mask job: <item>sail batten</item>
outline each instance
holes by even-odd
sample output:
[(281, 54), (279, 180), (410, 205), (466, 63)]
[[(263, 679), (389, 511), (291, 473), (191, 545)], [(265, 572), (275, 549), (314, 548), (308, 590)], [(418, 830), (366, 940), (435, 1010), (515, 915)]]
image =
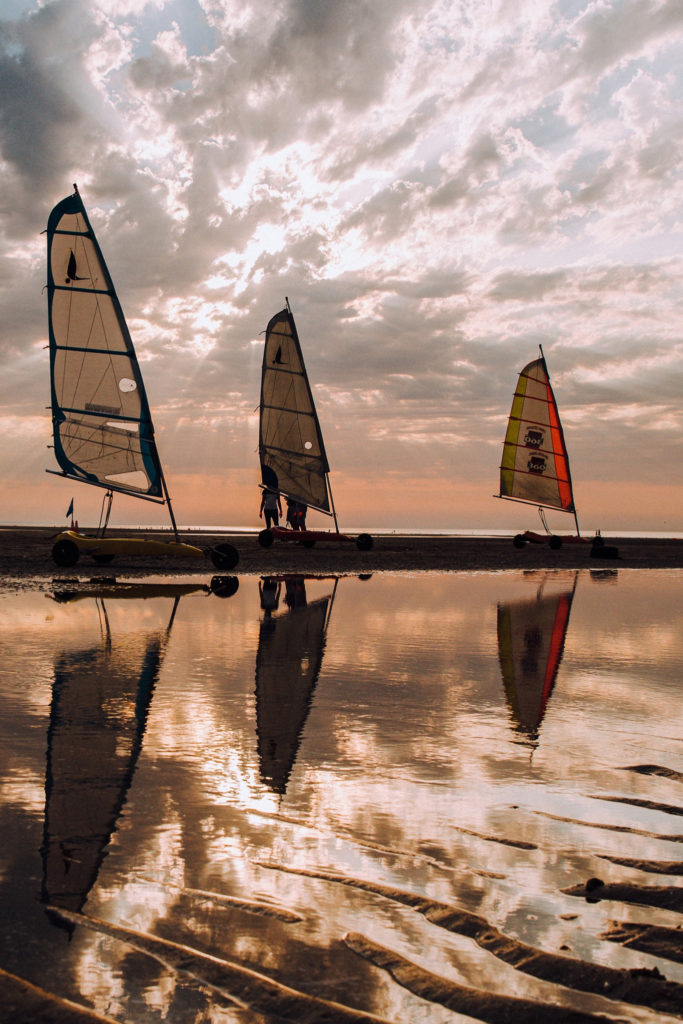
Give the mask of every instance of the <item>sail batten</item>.
[(284, 496), (331, 515), (330, 499), (327, 477), (329, 467), (313, 398), (293, 317), (288, 307), (273, 316), (267, 326), (262, 366), (259, 445), (263, 486), (277, 491)]
[(555, 397), (551, 385), (545, 360), (541, 352), (541, 357), (527, 364), (520, 372), (508, 421), (500, 469), (500, 497), (521, 501), (542, 507), (558, 509), (576, 515), (568, 456)]
[(63, 474), (70, 478), (152, 500), (165, 501), (163, 478), (148, 402), (136, 354), (112, 280), (78, 191), (54, 206), (47, 224), (48, 313), (54, 453)]

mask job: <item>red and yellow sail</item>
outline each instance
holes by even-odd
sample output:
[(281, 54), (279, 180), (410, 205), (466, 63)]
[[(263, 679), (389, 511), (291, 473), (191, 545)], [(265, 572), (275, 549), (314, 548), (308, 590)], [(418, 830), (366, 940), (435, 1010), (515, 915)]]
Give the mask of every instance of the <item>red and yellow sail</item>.
[(555, 398), (550, 382), (545, 360), (542, 356), (527, 364), (519, 376), (510, 414), (500, 470), (500, 497), (508, 498), (574, 513), (575, 509), (567, 452)]

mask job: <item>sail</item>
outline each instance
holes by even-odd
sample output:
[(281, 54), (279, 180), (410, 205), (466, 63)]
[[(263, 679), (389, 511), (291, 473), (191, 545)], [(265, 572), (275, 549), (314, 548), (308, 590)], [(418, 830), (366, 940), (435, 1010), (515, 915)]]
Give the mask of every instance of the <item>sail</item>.
[[(498, 604), (497, 625), (499, 658), (506, 697), (517, 731), (530, 740), (535, 741), (554, 687), (563, 652), (578, 573), (574, 573), (571, 583), (550, 574), (542, 577), (542, 582), (534, 598)], [(546, 587), (558, 587), (552, 592), (546, 592)]]
[(163, 656), (166, 634), (162, 631), (107, 640), (93, 648), (64, 654), (56, 661), (47, 745), (46, 794), (43, 854), (43, 902), (79, 913), (95, 881), (129, 790), (141, 748), (149, 709)]
[(331, 515), (327, 475), (329, 467), (294, 320), (288, 307), (274, 315), (267, 326), (262, 368), (259, 447), (263, 485), (279, 492), (285, 496)]
[(527, 364), (519, 376), (510, 414), (500, 470), (500, 496), (568, 512), (575, 512), (568, 458), (555, 398), (550, 382), (545, 359), (541, 357)]
[(322, 663), (331, 595), (305, 604), (305, 581), (301, 578), (285, 581), (289, 589), (290, 610), (285, 614), (264, 618), (260, 625), (255, 681), (258, 750), (261, 779), (273, 792), (284, 794), (298, 751), (304, 725), (308, 716)]
[(54, 452), (63, 473), (71, 478), (156, 501), (164, 502), (162, 476), (149, 407), (135, 351), (115, 289), (78, 191), (56, 205), (49, 216), (47, 231), (48, 310)]

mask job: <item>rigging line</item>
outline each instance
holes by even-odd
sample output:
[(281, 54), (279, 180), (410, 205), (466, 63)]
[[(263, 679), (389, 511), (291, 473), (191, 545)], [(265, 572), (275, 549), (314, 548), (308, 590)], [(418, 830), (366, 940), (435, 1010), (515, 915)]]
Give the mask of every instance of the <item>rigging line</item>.
[(264, 409), (273, 412), (285, 413), (292, 417), (305, 416), (312, 418), (316, 417), (314, 411), (291, 409), (284, 406), (277, 406), (270, 404), (264, 403)]
[[(93, 337), (95, 319), (99, 315), (100, 324), (102, 335), (106, 340), (107, 336), (104, 327), (104, 323), (100, 306), (99, 294), (94, 292), (90, 289), (78, 289), (79, 293), (93, 294), (95, 297), (95, 304), (87, 334), (87, 342)], [(71, 318), (73, 306), (73, 300), (74, 288), (60, 290), (68, 290), (70, 295), (68, 317), (66, 331), (66, 337), (68, 341), (71, 330)], [(74, 394), (80, 383), (86, 356), (86, 351), (84, 351), (74, 387)], [(85, 246), (83, 246), (85, 263), (90, 274), (92, 275), (92, 271)], [(65, 392), (65, 385), (64, 380), (66, 373), (67, 361), (65, 358), (63, 367), (62, 394)], [(93, 280), (92, 276), (88, 279)], [(69, 250), (73, 253), (73, 249)]]
[[(99, 281), (99, 277), (94, 276), (92, 272), (91, 258), (88, 252), (88, 247), (83, 241), (82, 245), (83, 255), (89, 274), (88, 280), (90, 281), (91, 287), (94, 290), (96, 286), (95, 281)], [(113, 283), (111, 279), (107, 282), (106, 278), (107, 276), (105, 269), (101, 264), (97, 251), (96, 239), (93, 234), (93, 237), (91, 246), (92, 256), (96, 262), (95, 270), (102, 269), (105, 283), (113, 289)]]
[[(106, 338), (101, 312), (99, 308), (99, 302), (97, 299), (91, 319), (86, 338), (86, 346), (82, 351), (80, 365), (77, 375), (72, 396), (73, 402), (73, 395), (76, 394), (79, 388), (86, 361), (86, 356), (91, 353), (87, 346), (93, 335), (94, 324), (96, 315), (100, 313), (100, 325), (102, 329), (102, 335)], [(65, 360), (65, 373), (66, 371), (66, 358)]]
[[(115, 300), (116, 295), (112, 280), (106, 281), (107, 276), (105, 268), (100, 262), (95, 243), (93, 238), (92, 251), (90, 255), (86, 245), (82, 244), (83, 256), (88, 271), (92, 289), (82, 289), (95, 297), (95, 304), (87, 336), (89, 342), (93, 335), (93, 330), (96, 317), (99, 317), (99, 324), (103, 338), (108, 341), (108, 336), (104, 326), (104, 319), (102, 314), (101, 297), (102, 293), (107, 296), (116, 315), (116, 308)], [(95, 290), (95, 282), (99, 280), (99, 273), (93, 273), (93, 261), (95, 272), (102, 271), (108, 289), (101, 289)], [(118, 322), (118, 316), (116, 316), (118, 331), (122, 336), (125, 345), (126, 340)], [(109, 354), (109, 367), (116, 377), (113, 365), (111, 354)]]
[(566, 461), (566, 456), (563, 452), (559, 452), (551, 448), (545, 448), (529, 446), (518, 442), (509, 441), (505, 442), (505, 446), (510, 449), (514, 449), (531, 454), (541, 454), (554, 457), (555, 459), (562, 458), (562, 461)]
[[(70, 295), (68, 306), (66, 336), (68, 337), (70, 326), (72, 302), (72, 296)], [(64, 359), (62, 367), (62, 374), (60, 394), (63, 394), (65, 389), (66, 363), (66, 359)], [(53, 307), (50, 311), (53, 320), (54, 320)], [(52, 333), (54, 338), (54, 322)], [(55, 305), (52, 302), (52, 307)], [(54, 359), (53, 361), (53, 368), (54, 366)]]
[(306, 374), (303, 370), (289, 369), (281, 365), (277, 365), (277, 367), (268, 366), (267, 371), (287, 376), (288, 377), (300, 377), (306, 380)]
[[(543, 426), (558, 433), (560, 429), (558, 425), (552, 423), (548, 420), (542, 420), (534, 419), (527, 415), (522, 415), (516, 416), (511, 414), (508, 420), (519, 423), (528, 423), (531, 425)], [(548, 403), (549, 407), (552, 408), (552, 404)]]
[[(269, 442), (264, 440), (262, 447), (267, 454), (280, 453), (285, 453), (297, 459), (301, 459), (307, 462), (314, 461), (320, 461), (322, 458), (322, 452), (313, 448), (307, 449), (301, 447), (285, 447), (291, 436), (289, 433), (278, 439), (278, 444), (274, 439)], [(294, 438), (294, 443), (296, 442), (296, 438)]]
[[(84, 457), (80, 457), (79, 462), (80, 467), (85, 469), (89, 465), (93, 464), (97, 465), (105, 457), (111, 458), (121, 454), (132, 456), (133, 465), (127, 472), (144, 472), (139, 468), (139, 463), (133, 458), (141, 453), (130, 449), (115, 449), (110, 446), (106, 451), (105, 446), (101, 446), (97, 454)], [(78, 458), (78, 454), (81, 449), (88, 446), (90, 442), (84, 441), (70, 454), (72, 460)], [(125, 471), (122, 467), (119, 472)]]
[(72, 462), (83, 448), (97, 444), (98, 452), (91, 456), (80, 460), (80, 465), (84, 466), (91, 463), (95, 463), (105, 457), (123, 453), (133, 457), (142, 456), (141, 448), (135, 448), (131, 446), (115, 445), (111, 442), (107, 443), (91, 436), (85, 437), (80, 437), (76, 435), (65, 434), (64, 440), (77, 443), (69, 446), (69, 456)]
[[(124, 428), (118, 428), (116, 424), (110, 425), (106, 423), (99, 425), (80, 419), (71, 418), (67, 416), (63, 422), (63, 428), (61, 432), (64, 438), (71, 440), (79, 439), (84, 443), (98, 443), (103, 446), (105, 433), (112, 438), (117, 437), (121, 444), (115, 446), (123, 450), (135, 450), (131, 447), (134, 442), (141, 448), (143, 439), (139, 430), (129, 431)], [(113, 439), (109, 444), (114, 445)], [(123, 445), (124, 439), (128, 443)], [(101, 418), (106, 421), (106, 416)]]

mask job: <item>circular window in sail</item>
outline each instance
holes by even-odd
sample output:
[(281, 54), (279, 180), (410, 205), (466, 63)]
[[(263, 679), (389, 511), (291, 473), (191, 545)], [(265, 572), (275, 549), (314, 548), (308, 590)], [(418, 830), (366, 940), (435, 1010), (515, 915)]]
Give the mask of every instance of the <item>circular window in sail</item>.
[(304, 447), (307, 451), (308, 450), (312, 449), (313, 446), (311, 441), (305, 441), (304, 443)]
[(135, 381), (129, 378), (120, 378), (118, 385), (119, 389), (122, 393), (129, 393), (134, 391), (137, 389), (137, 385)]

